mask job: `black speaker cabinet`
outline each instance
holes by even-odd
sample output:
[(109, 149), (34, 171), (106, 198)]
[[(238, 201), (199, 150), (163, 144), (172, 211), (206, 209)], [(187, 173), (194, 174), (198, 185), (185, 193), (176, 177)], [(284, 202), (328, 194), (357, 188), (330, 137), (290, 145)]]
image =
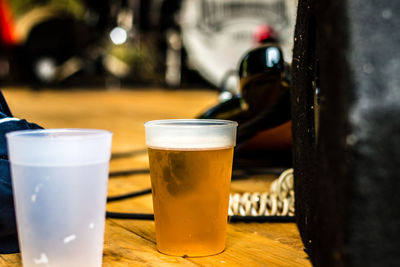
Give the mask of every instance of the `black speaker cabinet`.
[(292, 112), (294, 144), (294, 164), (297, 223), (307, 252), (314, 266), (400, 266), (400, 0), (299, 0), (292, 67), (293, 71)]

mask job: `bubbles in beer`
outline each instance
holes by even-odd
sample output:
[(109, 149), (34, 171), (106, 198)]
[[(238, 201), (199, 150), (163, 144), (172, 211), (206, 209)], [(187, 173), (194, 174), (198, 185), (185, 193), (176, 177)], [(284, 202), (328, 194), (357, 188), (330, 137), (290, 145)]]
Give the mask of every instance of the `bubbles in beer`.
[(174, 255), (211, 255), (222, 251), (225, 246), (225, 231), (229, 199), (229, 189), (232, 166), (233, 147), (218, 149), (159, 149), (149, 148), (150, 174), (152, 182), (154, 207), (156, 224), (157, 248), (164, 253)]

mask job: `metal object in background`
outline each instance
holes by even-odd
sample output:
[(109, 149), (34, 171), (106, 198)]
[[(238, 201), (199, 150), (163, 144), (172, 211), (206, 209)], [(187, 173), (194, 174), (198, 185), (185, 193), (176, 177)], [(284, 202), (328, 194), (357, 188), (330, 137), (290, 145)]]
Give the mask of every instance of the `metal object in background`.
[(264, 156), (279, 159), (273, 163), (283, 166), (291, 166), (291, 127), (289, 122), (291, 118), (290, 112), (290, 79), (289, 74), (290, 70), (289, 66), (285, 64), (283, 54), (278, 43), (273, 39), (267, 39), (264, 43), (250, 50), (243, 56), (238, 68), (239, 86), (239, 92), (232, 95), (230, 99), (225, 100), (201, 114), (199, 118), (208, 118), (227, 119), (237, 121), (239, 124), (237, 135), (237, 141), (236, 156), (242, 152), (252, 151), (252, 155), (260, 151)]
[[(259, 27), (263, 25), (268, 25), (274, 29), (278, 36), (283, 51), (285, 56), (285, 61), (290, 63), (294, 29), (295, 11), (297, 1), (293, 0), (254, 0), (250, 1), (230, 0), (183, 0), (180, 12), (180, 25), (184, 49), (186, 50), (189, 64), (201, 74), (204, 78), (217, 87), (220, 88), (227, 73), (236, 70), (238, 62), (245, 52), (257, 45), (254, 35)], [(233, 77), (225, 87), (234, 92), (237, 92), (238, 80)]]
[(136, 0), (123, 1), (91, 0), (51, 0), (43, 2), (16, 0), (1, 0), (12, 4), (11, 9), (15, 15), (13, 19), (15, 26), (10, 31), (16, 38), (9, 51), (12, 56), (8, 62), (4, 60), (4, 55), (0, 55), (0, 76), (6, 70), (15, 81), (28, 81), (37, 86), (57, 86), (72, 80), (78, 75), (77, 82), (104, 84), (100, 81), (109, 78), (127, 83), (142, 82), (160, 83), (162, 79), (170, 87), (178, 87), (186, 83), (203, 81), (198, 74), (216, 87), (235, 93), (238, 89), (238, 76), (233, 74), (242, 55), (249, 49), (258, 44), (256, 36), (260, 27), (267, 25), (275, 30), (285, 56), (285, 61), (290, 63), (293, 37), (296, 0), (253, 0), (249, 1), (233, 0)]

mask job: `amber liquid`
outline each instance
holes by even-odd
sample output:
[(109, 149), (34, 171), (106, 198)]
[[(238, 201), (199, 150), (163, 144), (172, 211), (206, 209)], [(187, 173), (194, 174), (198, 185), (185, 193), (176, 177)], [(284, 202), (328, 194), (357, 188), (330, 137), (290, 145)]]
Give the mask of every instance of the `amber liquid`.
[(225, 247), (226, 229), (233, 155), (233, 148), (228, 148), (204, 150), (174, 150), (149, 148), (150, 171), (153, 194), (153, 203), (155, 219), (157, 248), (160, 252), (171, 255), (185, 256), (203, 256), (216, 254), (222, 252)]

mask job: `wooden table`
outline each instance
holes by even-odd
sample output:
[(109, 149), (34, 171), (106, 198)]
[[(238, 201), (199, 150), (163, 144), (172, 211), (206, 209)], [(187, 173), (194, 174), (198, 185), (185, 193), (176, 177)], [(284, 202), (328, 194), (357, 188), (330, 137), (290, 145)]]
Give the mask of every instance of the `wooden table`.
[[(170, 91), (158, 89), (100, 91), (90, 90), (62, 90), (56, 91), (46, 90), (37, 92), (19, 88), (6, 88), (3, 92), (14, 115), (39, 124), (46, 128), (94, 128), (107, 129), (113, 132), (113, 153), (120, 153), (144, 150), (144, 122), (152, 119), (191, 118), (217, 102), (217, 93), (203, 90)], [(292, 223), (229, 223), (227, 231), (227, 246), (223, 253), (211, 257), (186, 258), (163, 255), (156, 250), (154, 221), (106, 219), (103, 266), (173, 266), (177, 265), (188, 266), (311, 266), (304, 251), (296, 225)], [(115, 177), (109, 180), (108, 192), (109, 196), (150, 188), (150, 179), (148, 174)], [(138, 198), (109, 203), (106, 209), (112, 211), (152, 213), (151, 195), (145, 195)], [(112, 159), (110, 168), (112, 171), (148, 168), (147, 153), (134, 156)], [(232, 182), (231, 190), (237, 192), (267, 190), (272, 177), (261, 176)], [(0, 255), (0, 266), (21, 266), (20, 254)]]

